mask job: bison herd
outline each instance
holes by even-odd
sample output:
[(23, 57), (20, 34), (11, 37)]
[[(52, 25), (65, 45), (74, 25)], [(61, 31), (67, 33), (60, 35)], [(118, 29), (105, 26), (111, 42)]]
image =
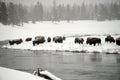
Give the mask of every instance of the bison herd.
[[(34, 39), (34, 40), (30, 37), (26, 38), (25, 41), (27, 42), (32, 41), (33, 46), (45, 43), (47, 40), (48, 43), (54, 41), (52, 42), (59, 43), (64, 43), (62, 42), (66, 40), (66, 37), (62, 36), (56, 36), (52, 38), (51, 37), (47, 37), (47, 38), (46, 40), (44, 36), (36, 36)], [(88, 37), (86, 40), (86, 44), (93, 45), (95, 46), (96, 44), (101, 45), (101, 38), (95, 37)], [(120, 37), (119, 37), (115, 39), (113, 39), (115, 38), (110, 35), (108, 35), (107, 37), (106, 35), (105, 42), (109, 43), (107, 42), (112, 43), (117, 43), (115, 44), (120, 46)], [(22, 43), (24, 41), (21, 39), (16, 39), (14, 40), (9, 40), (9, 44), (12, 45), (17, 44), (17, 45)], [(74, 39), (74, 43), (77, 44), (83, 44), (84, 43), (84, 39), (82, 38), (77, 37)]]

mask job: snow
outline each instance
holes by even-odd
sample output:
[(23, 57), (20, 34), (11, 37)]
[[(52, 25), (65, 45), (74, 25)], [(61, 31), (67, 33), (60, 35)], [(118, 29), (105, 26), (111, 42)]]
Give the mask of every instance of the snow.
[(0, 25), (0, 40), (5, 40), (12, 39), (21, 38), (32, 37), (40, 35), (48, 36), (63, 35), (73, 35), (80, 34), (78, 35), (93, 34), (120, 34), (120, 28), (119, 30), (120, 22), (120, 21), (114, 20), (116, 21), (105, 21), (101, 22), (97, 21), (91, 21), (88, 20), (84, 21), (73, 21), (69, 23), (65, 22), (67, 21), (62, 21), (58, 23), (56, 23), (56, 24), (49, 21), (40, 22), (36, 22), (36, 24), (30, 23), (32, 22), (26, 23), (24, 24), (23, 27), (14, 26), (10, 25), (5, 26), (1, 24)]
[(19, 71), (6, 68), (0, 67), (0, 80), (46, 80), (46, 79), (39, 77), (36, 76), (32, 74), (24, 72)]
[[(34, 24), (30, 22), (23, 25), (23, 27), (16, 26), (12, 26), (8, 25), (9, 26), (5, 26), (1, 24), (0, 25), (0, 40), (4, 40), (15, 39), (21, 38), (24, 40), (22, 44), (18, 45), (12, 45), (12, 46), (8, 44), (3, 46), (3, 48), (21, 49), (39, 50), (52, 50), (65, 51), (82, 52), (87, 52), (91, 53), (92, 52), (109, 53), (120, 53), (120, 46), (118, 46), (114, 43), (105, 43), (105, 40), (106, 34), (111, 34), (115, 39), (118, 37), (120, 37), (120, 32), (119, 25), (120, 27), (120, 22), (119, 20), (107, 21), (101, 21), (103, 22), (97, 21), (89, 21), (84, 20), (86, 21), (72, 21), (69, 23), (65, 22), (67, 21), (62, 21), (58, 23), (54, 23), (47, 21), (42, 22), (38, 22)], [(32, 40), (31, 42), (27, 42), (26, 43), (25, 38), (30, 37), (34, 38), (36, 36), (40, 36), (38, 35), (43, 35), (46, 39), (49, 35), (51, 37), (60, 35), (65, 36), (67, 37), (65, 41), (61, 44), (59, 43), (49, 42), (51, 43), (46, 42), (43, 44), (42, 44), (35, 46), (32, 45)], [(102, 39), (102, 45), (98, 46), (99, 45), (93, 46), (87, 45), (85, 42), (87, 37), (94, 37), (92, 36), (98, 37)], [(76, 36), (80, 36), (84, 38), (85, 41), (83, 45), (76, 44), (74, 43), (74, 39)], [(119, 35), (116, 35), (117, 34)]]
[(59, 78), (49, 72), (45, 70), (45, 71), (40, 72), (40, 74), (43, 74), (48, 76), (53, 80), (63, 80)]
[[(0, 80), (48, 80), (41, 77), (36, 76), (32, 74), (25, 72), (14, 70), (2, 67), (0, 67)], [(49, 76), (51, 79), (56, 80), (63, 80), (59, 78), (49, 72), (45, 70), (46, 71), (39, 72), (42, 74)]]
[[(94, 53), (96, 52), (101, 53), (116, 53), (120, 54), (120, 46), (117, 46), (116, 43), (105, 43), (105, 40), (104, 40), (106, 36), (95, 36), (101, 38), (102, 42), (102, 44), (100, 45), (95, 44), (97, 45), (95, 46), (86, 44), (86, 38), (89, 36), (83, 36), (85, 37), (81, 37), (85, 40), (83, 44), (75, 44), (74, 41), (75, 37), (67, 37), (65, 41), (62, 42), (64, 43), (57, 43), (53, 42), (53, 41), (49, 43), (47, 42), (45, 42), (45, 43), (34, 46), (33, 47), (32, 41), (28, 42), (27, 43), (24, 39), (23, 41), (24, 42), (19, 45), (14, 44), (16, 45), (10, 45), (8, 44), (3, 46), (3, 48), (18, 49), (33, 50), (50, 50), (59, 51), (63, 51), (78, 52), (91, 53), (95, 52)], [(114, 36), (114, 38), (118, 37), (119, 35), (118, 36)], [(93, 37), (92, 35), (91, 37)]]

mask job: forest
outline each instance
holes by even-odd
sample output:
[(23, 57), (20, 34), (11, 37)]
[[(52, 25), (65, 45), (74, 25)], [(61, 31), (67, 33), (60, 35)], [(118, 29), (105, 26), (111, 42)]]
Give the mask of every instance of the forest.
[(10, 25), (8, 24), (17, 25), (22, 25), (24, 23), (28, 23), (26, 22), (32, 21), (34, 23), (38, 21), (51, 21), (55, 22), (64, 21), (70, 22), (68, 21), (86, 20), (96, 20), (100, 21), (111, 20), (120, 20), (120, 2), (118, 3), (102, 4), (94, 4), (96, 5), (88, 4), (86, 5), (84, 2), (80, 5), (72, 5), (66, 4), (68, 5), (61, 4), (57, 5), (55, 0), (53, 2), (53, 3), (52, 7), (50, 7), (46, 8), (41, 2), (37, 2), (36, 5), (34, 5), (30, 7), (20, 4), (15, 4), (11, 2), (10, 3), (6, 3), (2, 1), (0, 1), (0, 22), (4, 24), (5, 25)]

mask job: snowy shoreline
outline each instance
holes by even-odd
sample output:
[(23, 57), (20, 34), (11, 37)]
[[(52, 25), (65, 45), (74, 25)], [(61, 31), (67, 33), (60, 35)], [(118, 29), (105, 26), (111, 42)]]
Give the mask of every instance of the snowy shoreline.
[[(32, 41), (28, 42), (27, 43), (24, 39), (23, 41), (24, 42), (18, 45), (14, 44), (16, 45), (11, 45), (7, 44), (2, 46), (2, 48), (14, 49), (27, 50), (36, 50), (40, 51), (38, 50), (49, 51), (54, 51), (65, 52), (80, 53), (99, 53), (114, 54), (120, 54), (120, 46), (116, 45), (116, 43), (106, 43), (104, 39), (106, 36), (97, 36), (95, 37), (100, 37), (102, 41), (102, 43), (103, 44), (94, 46), (92, 45), (86, 44), (86, 38), (89, 36), (84, 36), (83, 39), (84, 39), (84, 43), (82, 44), (75, 44), (74, 41), (75, 37), (70, 37), (66, 38), (66, 40), (62, 42), (64, 43), (57, 43), (53, 42), (53, 41), (49, 43), (47, 42), (45, 42), (45, 43), (34, 46), (33, 47)], [(118, 35), (116, 36), (113, 37), (116, 38), (120, 36), (120, 35)]]

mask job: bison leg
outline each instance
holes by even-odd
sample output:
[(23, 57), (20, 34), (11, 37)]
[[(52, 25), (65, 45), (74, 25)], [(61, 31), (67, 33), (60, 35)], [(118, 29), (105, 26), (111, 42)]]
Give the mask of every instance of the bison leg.
[(38, 45), (41, 43), (37, 42), (37, 46)]
[(83, 42), (80, 43), (83, 44)]
[(75, 43), (76, 45), (76, 40)]
[(94, 43), (94, 47), (96, 44), (97, 43)]
[(57, 40), (55, 40), (55, 43), (57, 43)]
[(35, 42), (33, 42), (33, 46), (35, 46)]

